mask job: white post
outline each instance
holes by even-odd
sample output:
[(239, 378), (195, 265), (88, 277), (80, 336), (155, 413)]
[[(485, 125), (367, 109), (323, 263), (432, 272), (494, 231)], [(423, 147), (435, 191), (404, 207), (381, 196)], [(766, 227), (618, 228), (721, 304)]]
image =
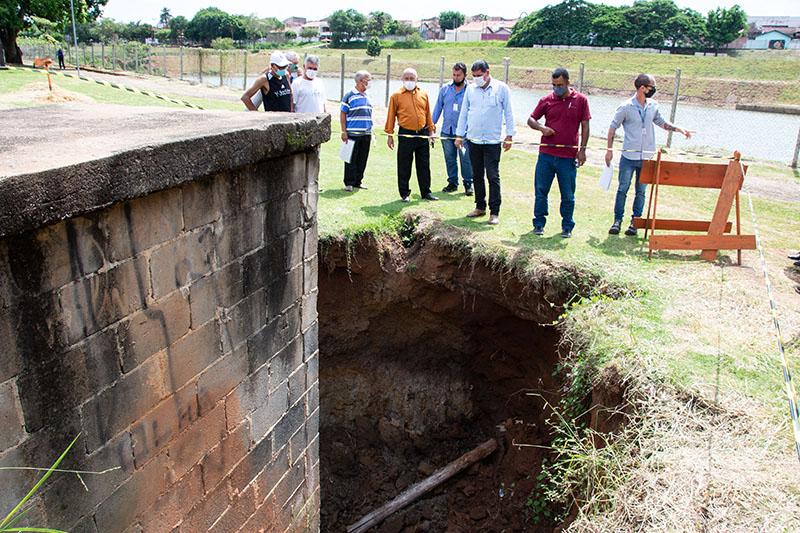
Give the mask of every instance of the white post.
[[(681, 69), (677, 67), (676, 72), (673, 99), (672, 103), (672, 107), (670, 115), (670, 122), (674, 125), (675, 119), (679, 92)], [(669, 131), (667, 139), (667, 147), (671, 147), (672, 135), (673, 131)]]

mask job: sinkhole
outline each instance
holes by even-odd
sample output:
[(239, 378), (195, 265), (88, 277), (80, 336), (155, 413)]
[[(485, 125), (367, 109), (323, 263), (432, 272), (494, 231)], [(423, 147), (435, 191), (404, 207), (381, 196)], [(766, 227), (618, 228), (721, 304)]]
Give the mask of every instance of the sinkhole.
[(564, 509), (544, 509), (534, 502), (544, 501), (536, 482), (551, 438), (545, 419), (559, 399), (560, 380), (556, 371), (559, 358), (560, 332), (552, 324), (576, 290), (574, 283), (555, 283), (570, 277), (553, 270), (536, 281), (497, 267), (452, 243), (454, 239), (436, 238), (432, 229), (418, 225), (397, 238), (368, 236), (350, 244), (333, 240), (321, 244), (319, 282), (321, 531), (339, 532), (478, 445), (495, 437), (500, 448), (370, 529), (379, 532), (553, 531), (559, 525), (547, 516), (557, 516)]

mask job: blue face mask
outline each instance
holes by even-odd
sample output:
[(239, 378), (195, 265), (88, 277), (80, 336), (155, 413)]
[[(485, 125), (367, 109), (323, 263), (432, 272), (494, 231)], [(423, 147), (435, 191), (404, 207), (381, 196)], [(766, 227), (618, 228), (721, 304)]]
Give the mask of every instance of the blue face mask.
[(287, 72), (286, 69), (280, 69), (276, 71), (276, 75), (281, 77), (286, 75)]
[(562, 96), (567, 92), (568, 88), (568, 87), (564, 86), (566, 87), (553, 87), (553, 91), (558, 97)]

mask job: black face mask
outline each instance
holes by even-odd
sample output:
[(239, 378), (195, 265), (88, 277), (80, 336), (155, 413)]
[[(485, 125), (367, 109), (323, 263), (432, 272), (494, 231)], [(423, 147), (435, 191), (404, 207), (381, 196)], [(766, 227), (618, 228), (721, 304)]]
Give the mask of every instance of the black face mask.
[(656, 88), (654, 87), (652, 87), (649, 91), (645, 93), (645, 97), (648, 98), (649, 98), (653, 97), (656, 92)]
[(465, 82), (465, 80), (463, 78), (460, 82), (454, 81), (453, 80), (453, 84), (457, 87), (458, 87), (462, 86)]

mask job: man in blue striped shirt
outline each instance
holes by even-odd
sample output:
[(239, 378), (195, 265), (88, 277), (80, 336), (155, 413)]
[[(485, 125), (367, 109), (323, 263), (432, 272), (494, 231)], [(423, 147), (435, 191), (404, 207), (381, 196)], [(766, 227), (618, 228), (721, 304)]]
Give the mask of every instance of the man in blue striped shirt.
[[(509, 89), (506, 84), (490, 76), (488, 63), (484, 60), (476, 60), (471, 67), (473, 82), (467, 89), (459, 116), (455, 145), (461, 149), (466, 139), (473, 171), (473, 181), (476, 207), (467, 217), (479, 217), (486, 214), (486, 186), (484, 180), (484, 171), (489, 185), (489, 199), (488, 206), (491, 213), (487, 224), (494, 225), (499, 224), (499, 212), (501, 201), (499, 166), (502, 142), (504, 152), (510, 150), (515, 129)], [(501, 138), (503, 122), (505, 122), (506, 136), (504, 140)]]
[(468, 151), (463, 152), (454, 147), (459, 115), (466, 91), (466, 65), (462, 62), (458, 62), (453, 66), (452, 81), (442, 87), (435, 105), (432, 120), (435, 125), (441, 115), (443, 118), (440, 136), (446, 165), (448, 185), (443, 188), (443, 192), (455, 192), (458, 188), (458, 165), (460, 161), (462, 179), (467, 197), (473, 195), (472, 182), (472, 171)]
[(345, 163), (344, 174), (344, 183), (347, 191), (351, 191), (355, 188), (360, 189), (368, 189), (362, 183), (369, 153), (372, 127), (372, 103), (370, 97), (366, 94), (371, 84), (371, 74), (365, 70), (361, 70), (355, 73), (355, 88), (348, 92), (343, 98), (340, 110), (340, 122), (343, 128), (341, 138), (343, 142), (351, 141), (355, 143), (350, 161)]

